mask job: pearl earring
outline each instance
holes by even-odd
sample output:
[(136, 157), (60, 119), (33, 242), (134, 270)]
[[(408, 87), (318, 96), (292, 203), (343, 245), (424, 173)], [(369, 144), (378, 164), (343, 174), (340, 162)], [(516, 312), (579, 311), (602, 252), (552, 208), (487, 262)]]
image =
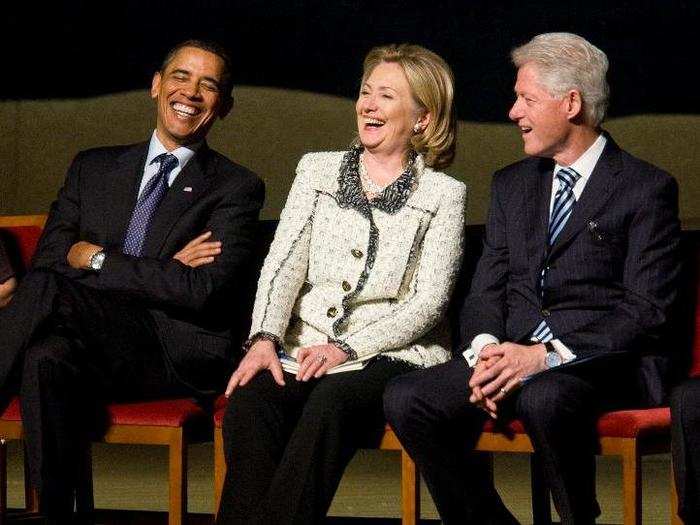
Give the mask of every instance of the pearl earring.
[(422, 129), (419, 123), (416, 123), (413, 128), (414, 133), (418, 133), (422, 131)]

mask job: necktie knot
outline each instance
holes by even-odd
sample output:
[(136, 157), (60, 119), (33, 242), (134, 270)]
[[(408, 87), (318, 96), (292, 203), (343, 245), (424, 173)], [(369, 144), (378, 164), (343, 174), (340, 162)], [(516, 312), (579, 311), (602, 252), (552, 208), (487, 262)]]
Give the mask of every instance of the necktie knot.
[(569, 167), (570, 168), (562, 168), (556, 173), (556, 177), (564, 189), (568, 190), (572, 190), (576, 183), (580, 179), (581, 175), (576, 172), (576, 171)]
[(173, 154), (169, 153), (162, 153), (154, 158), (151, 163), (152, 164), (157, 162), (161, 163), (158, 172), (159, 174), (163, 174), (167, 176), (179, 163), (178, 159)]

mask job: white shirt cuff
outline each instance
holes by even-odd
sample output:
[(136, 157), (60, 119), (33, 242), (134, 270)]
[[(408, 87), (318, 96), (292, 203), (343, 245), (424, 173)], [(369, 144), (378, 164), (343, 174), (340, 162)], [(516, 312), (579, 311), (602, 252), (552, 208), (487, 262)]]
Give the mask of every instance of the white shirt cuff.
[(500, 341), (491, 334), (483, 333), (474, 337), (469, 347), (462, 354), (470, 367), (475, 366), (478, 360), (479, 355), (484, 347), (489, 344), (500, 344)]
[(559, 339), (552, 339), (551, 342), (555, 349), (560, 355), (563, 363), (567, 363), (576, 359), (576, 355)]

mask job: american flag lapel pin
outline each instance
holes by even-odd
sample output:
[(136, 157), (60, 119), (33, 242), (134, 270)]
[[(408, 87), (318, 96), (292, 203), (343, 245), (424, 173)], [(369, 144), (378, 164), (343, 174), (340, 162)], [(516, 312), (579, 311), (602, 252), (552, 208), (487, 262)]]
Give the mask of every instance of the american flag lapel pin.
[(188, 186), (187, 186), (183, 188), (183, 191), (186, 192), (191, 192), (193, 191), (192, 187)]

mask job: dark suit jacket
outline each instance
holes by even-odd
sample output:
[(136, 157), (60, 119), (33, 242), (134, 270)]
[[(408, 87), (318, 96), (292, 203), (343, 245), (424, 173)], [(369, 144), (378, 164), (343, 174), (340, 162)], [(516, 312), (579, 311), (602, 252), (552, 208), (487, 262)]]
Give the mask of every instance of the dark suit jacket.
[[(223, 376), (230, 370), (231, 328), (251, 278), (248, 268), (254, 241), (254, 229), (264, 198), (264, 184), (255, 174), (203, 145), (179, 174), (158, 208), (144, 243), (142, 258), (123, 255), (122, 245), (136, 200), (148, 149), (148, 143), (134, 145), (100, 148), (81, 152), (74, 160), (56, 200), (52, 205), (45, 229), (32, 264), (36, 268), (49, 268), (92, 287), (123, 293), (138, 299), (151, 313), (168, 362), (181, 380), (200, 391), (219, 387)], [(210, 229), (213, 233), (211, 240), (222, 241), (222, 252), (212, 263), (193, 269), (173, 259), (174, 255), (196, 236)], [(84, 240), (106, 247), (107, 257), (100, 273), (71, 269), (65, 260), (72, 243)]]
[[(679, 269), (678, 252), (679, 234), (677, 184), (669, 174), (624, 152), (608, 136), (608, 142), (567, 223), (550, 250), (546, 247), (552, 180), (553, 160), (529, 157), (494, 174), (483, 253), (461, 312), (461, 340), (468, 345), (478, 333), (490, 333), (502, 340), (522, 342), (527, 340), (544, 317), (553, 332), (578, 358), (568, 366), (579, 366), (584, 362), (608, 358), (615, 360), (623, 357), (639, 365), (649, 403), (659, 403), (662, 397), (661, 375), (665, 367), (668, 348), (658, 342), (675, 295)], [(540, 287), (541, 269), (547, 266), (545, 285)]]

